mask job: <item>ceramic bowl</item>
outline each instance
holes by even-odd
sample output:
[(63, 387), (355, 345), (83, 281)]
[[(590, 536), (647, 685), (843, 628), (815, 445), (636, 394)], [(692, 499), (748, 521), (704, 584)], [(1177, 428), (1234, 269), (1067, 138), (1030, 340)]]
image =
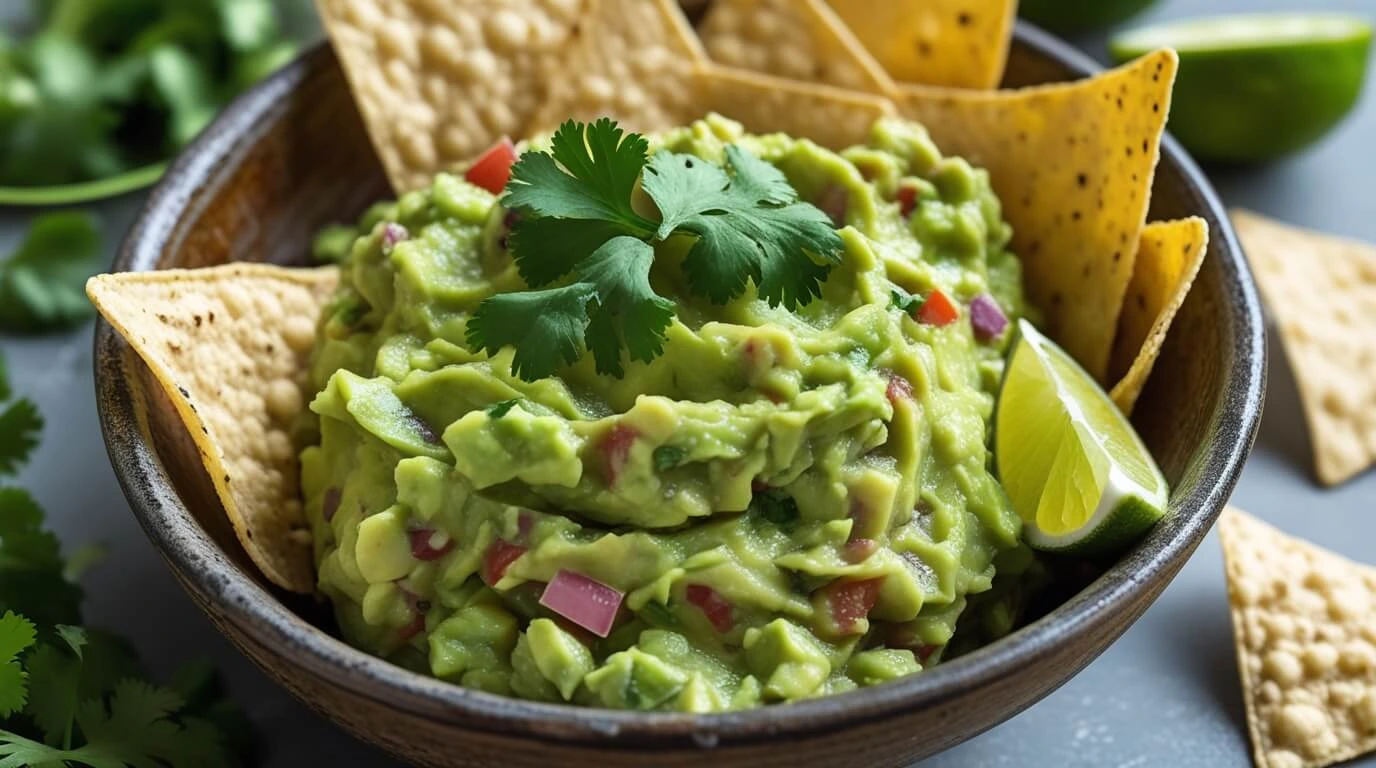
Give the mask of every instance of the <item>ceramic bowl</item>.
[[(720, 715), (650, 714), (569, 707), (498, 697), (414, 674), (353, 649), (331, 634), (328, 613), (321, 605), (271, 589), (255, 572), (234, 540), (188, 436), (141, 362), (105, 322), (96, 333), (96, 380), (103, 433), (113, 465), (136, 517), (185, 588), (218, 627), (267, 673), (311, 706), (361, 738), (423, 766), (675, 766), (901, 765), (951, 746), (1005, 720), (1054, 690), (1101, 653), (1154, 601), (1204, 537), (1229, 497), (1250, 449), (1262, 407), (1265, 365), (1263, 326), (1257, 293), (1223, 209), (1202, 173), (1173, 140), (1166, 139), (1155, 183), (1151, 219), (1203, 216), (1212, 232), (1208, 256), (1136, 412), (1135, 421), (1174, 488), (1168, 518), (1139, 543), (1041, 616), (1004, 639), (912, 677), (869, 689), (746, 712)], [(237, 100), (177, 161), (151, 196), (115, 262), (116, 271), (200, 267), (234, 261), (305, 262), (313, 234), (326, 223), (349, 220), (389, 192), (331, 50), (320, 46)], [(1005, 84), (1020, 85), (1082, 77), (1096, 69), (1094, 63), (1042, 32), (1018, 28)]]

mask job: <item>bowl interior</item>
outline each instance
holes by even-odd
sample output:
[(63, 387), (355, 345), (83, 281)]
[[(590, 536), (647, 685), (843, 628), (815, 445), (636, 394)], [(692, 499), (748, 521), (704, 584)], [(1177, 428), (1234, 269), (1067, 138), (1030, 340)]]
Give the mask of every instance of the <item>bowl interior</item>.
[[(479, 721), (498, 731), (589, 742), (613, 733), (631, 741), (681, 737), (743, 739), (784, 732), (824, 731), (905, 709), (936, 705), (1011, 676), (1026, 674), (1032, 660), (1070, 642), (1084, 649), (1059, 667), (1021, 706), (1050, 691), (1098, 654), (1146, 608), (1207, 532), (1230, 494), (1252, 441), (1260, 412), (1265, 362), (1257, 295), (1223, 211), (1197, 167), (1168, 139), (1155, 181), (1150, 219), (1202, 215), (1212, 231), (1209, 252), (1195, 287), (1182, 308), (1133, 419), (1174, 488), (1169, 519), (1074, 594), (1007, 638), (913, 678), (850, 694), (732, 716), (638, 715), (516, 701), (467, 690), (409, 673), (347, 647), (327, 634), (328, 614), (315, 602), (282, 594), (263, 583), (232, 536), (196, 454), (171, 407), (141, 362), (103, 321), (97, 331), (97, 385), (103, 430), (115, 469), (141, 523), (188, 590), (227, 632), (263, 646), (288, 646), (302, 674), (332, 676), (343, 686), (427, 717)], [(314, 234), (325, 224), (351, 221), (369, 204), (390, 194), (330, 49), (318, 47), (238, 100), (177, 162), (151, 197), (118, 256), (115, 270), (199, 267), (235, 261), (305, 264)], [(1018, 28), (1006, 84), (1020, 85), (1081, 77), (1094, 66), (1072, 50), (1030, 27)], [(965, 729), (967, 737), (1011, 714), (1007, 710)]]

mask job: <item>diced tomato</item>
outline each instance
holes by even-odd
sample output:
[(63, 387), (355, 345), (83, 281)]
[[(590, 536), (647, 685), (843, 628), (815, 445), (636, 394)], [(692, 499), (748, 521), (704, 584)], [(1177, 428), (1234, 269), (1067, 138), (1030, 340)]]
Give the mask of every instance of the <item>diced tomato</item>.
[(509, 138), (505, 136), (476, 159), (465, 174), (465, 180), (494, 194), (500, 194), (510, 179), (511, 169), (517, 158), (513, 143)]
[(769, 488), (768, 484), (758, 478), (752, 480), (751, 488), (753, 493), (758, 493), (766, 490)]
[(896, 404), (901, 400), (913, 400), (913, 393), (911, 384), (904, 378), (895, 374), (889, 374), (889, 381), (886, 391), (886, 395), (890, 402)]
[(849, 194), (845, 188), (835, 184), (831, 184), (824, 189), (815, 205), (826, 214), (837, 228), (845, 226), (849, 200)]
[(331, 487), (326, 490), (322, 503), (322, 514), (323, 518), (326, 522), (330, 522), (336, 514), (341, 501), (342, 495), (341, 489), (337, 487)]
[(874, 554), (878, 549), (878, 544), (874, 539), (864, 538), (856, 538), (847, 542), (842, 549), (842, 558), (853, 564), (862, 562)]
[(609, 487), (615, 487), (618, 478), (627, 461), (631, 447), (640, 434), (636, 430), (626, 425), (618, 424), (610, 430), (599, 446), (605, 462), (605, 472)]
[(700, 609), (708, 620), (719, 633), (726, 633), (734, 626), (733, 609), (730, 603), (715, 590), (709, 586), (697, 584), (688, 584), (685, 591), (686, 599)]
[(824, 588), (833, 621), (840, 632), (844, 634), (858, 633), (860, 622), (867, 617), (877, 600), (883, 577), (859, 581), (837, 580)]
[(915, 319), (922, 323), (939, 327), (947, 325), (958, 319), (960, 311), (950, 298), (942, 291), (935, 289), (929, 293), (921, 307), (917, 311)]
[(422, 528), (409, 531), (409, 537), (411, 552), (416, 559), (422, 561), (433, 561), (443, 556), (453, 549), (455, 545), (454, 539), (444, 534), (442, 545), (437, 547), (433, 544), (436, 536), (436, 531), (428, 528)]
[(915, 210), (917, 206), (917, 187), (910, 185), (899, 186), (896, 197), (900, 207), (900, 215), (904, 218), (908, 218)]
[(411, 622), (400, 629), (398, 635), (401, 643), (407, 643), (426, 629), (425, 617), (423, 613), (417, 612)]
[(923, 644), (913, 651), (919, 662), (925, 663), (940, 646), (929, 644)]
[(480, 574), (483, 581), (490, 586), (495, 585), (505, 574), (509, 566), (526, 552), (526, 548), (497, 539), (488, 549), (484, 556)]

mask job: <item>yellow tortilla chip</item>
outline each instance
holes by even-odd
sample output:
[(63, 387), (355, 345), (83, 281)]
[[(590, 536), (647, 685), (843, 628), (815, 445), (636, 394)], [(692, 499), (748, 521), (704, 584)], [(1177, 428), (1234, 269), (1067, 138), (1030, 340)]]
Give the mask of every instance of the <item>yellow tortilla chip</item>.
[(1360, 565), (1283, 533), (1237, 509), (1224, 511), (1219, 527), (1224, 554), (1234, 634), (1250, 734), (1257, 764), (1262, 768), (1320, 768), (1376, 750), (1376, 577), (1376, 568)]
[(472, 158), (502, 137), (523, 135), (531, 118), (548, 97), (548, 88), (573, 76), (561, 66), (587, 0), (316, 0), (319, 11), (349, 81), (370, 136), (397, 193), (426, 186), (435, 172)]
[(705, 112), (715, 112), (742, 123), (747, 131), (758, 133), (783, 132), (796, 137), (805, 137), (822, 146), (836, 150), (868, 141), (875, 120), (897, 114), (893, 101), (879, 96), (761, 75), (740, 70), (711, 67), (695, 74), (696, 110), (682, 115), (676, 124), (683, 124), (702, 117)]
[(336, 268), (292, 269), (260, 264), (239, 263), (215, 268), (109, 274), (92, 277), (86, 290), (99, 311), (138, 353), (165, 390), (202, 455), (204, 465), (244, 550), (272, 583), (294, 592), (311, 593), (315, 585), (309, 533), (299, 497), (297, 451), (288, 434), (297, 415), (305, 409), (305, 378), (315, 337), (315, 322), (339, 280)]
[(552, 130), (569, 118), (588, 121), (604, 116), (616, 117), (630, 130), (646, 132), (666, 129), (683, 123), (682, 114), (702, 112), (693, 106), (696, 97), (692, 89), (683, 87), (708, 57), (679, 7), (671, 0), (589, 0), (588, 12), (580, 28), (579, 41), (571, 46), (560, 67), (547, 99), (526, 134)]
[(1376, 247), (1285, 225), (1243, 210), (1233, 210), (1231, 216), (1290, 361), (1308, 423), (1317, 476), (1322, 483), (1332, 485), (1349, 479), (1376, 463), (1376, 329)]
[(883, 69), (822, 0), (715, 0), (699, 29), (706, 50), (713, 60), (723, 65), (806, 82), (812, 82), (872, 93), (892, 94), (896, 86)]
[(985, 92), (903, 86), (899, 107), (905, 116), (923, 123), (944, 153), (965, 157), (974, 166), (986, 168), (1014, 233), (1011, 247), (1023, 262), (1029, 298), (1043, 310), (1048, 332), (1102, 383), (1106, 379), (1111, 348), (1145, 217), (1178, 60), (1173, 50), (1160, 50), (1116, 69), (1082, 81), (1014, 90)]
[(1176, 313), (1189, 291), (1207, 252), (1208, 225), (1202, 218), (1192, 217), (1187, 219), (1151, 223), (1142, 232), (1110, 359), (1109, 380), (1117, 382), (1109, 393), (1115, 404), (1126, 414), (1130, 414), (1151, 372)]
[(892, 78), (904, 82), (961, 88), (988, 89), (996, 87), (1002, 78), (1016, 13), (1017, 0), (828, 0), (831, 7)]

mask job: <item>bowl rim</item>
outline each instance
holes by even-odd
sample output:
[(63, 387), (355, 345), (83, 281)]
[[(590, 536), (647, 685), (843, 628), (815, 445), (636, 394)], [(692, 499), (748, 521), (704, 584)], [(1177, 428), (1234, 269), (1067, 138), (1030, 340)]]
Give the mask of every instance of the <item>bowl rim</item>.
[[(1176, 164), (1187, 181), (1189, 200), (1211, 223), (1228, 296), (1227, 313), (1236, 333), (1236, 359), (1225, 375), (1214, 439), (1205, 456), (1195, 464), (1197, 479), (1187, 495), (1171, 498), (1172, 515), (1098, 579), (1036, 621), (995, 642), (922, 673), (879, 686), (777, 706), (721, 714), (643, 713), (535, 702), (468, 689), (403, 669), (352, 647), (311, 624), (229, 560), (184, 506), (155, 450), (144, 439), (134, 404), (123, 343), (102, 318), (95, 330), (95, 380), (101, 428), (115, 473), (134, 513), (157, 550), (204, 609), (211, 603), (254, 644), (287, 651), (299, 669), (360, 697), (413, 716), (566, 745), (595, 743), (599, 748), (615, 750), (689, 744), (707, 748), (722, 742), (741, 745), (794, 736), (813, 736), (890, 719), (990, 685), (1046, 659), (1056, 647), (1083, 639), (1092, 650), (1059, 680), (1076, 675), (1133, 622), (1109, 629), (1109, 641), (1101, 644), (1104, 628), (1120, 604), (1139, 605), (1132, 621), (1155, 599), (1162, 575), (1168, 579), (1205, 537), (1231, 494), (1256, 435), (1264, 397), (1266, 360), (1263, 323), (1258, 293), (1221, 202), (1200, 169), (1170, 135), (1163, 137), (1160, 162)], [(199, 205), (197, 192), (233, 154), (262, 134), (256, 126), (332, 53), (323, 42), (236, 99), (176, 160), (148, 199), (118, 252), (112, 271), (154, 270), (167, 236), (183, 213)], [(1095, 61), (1048, 33), (1019, 20), (1014, 40), (1048, 57), (1081, 78), (1103, 70)]]

